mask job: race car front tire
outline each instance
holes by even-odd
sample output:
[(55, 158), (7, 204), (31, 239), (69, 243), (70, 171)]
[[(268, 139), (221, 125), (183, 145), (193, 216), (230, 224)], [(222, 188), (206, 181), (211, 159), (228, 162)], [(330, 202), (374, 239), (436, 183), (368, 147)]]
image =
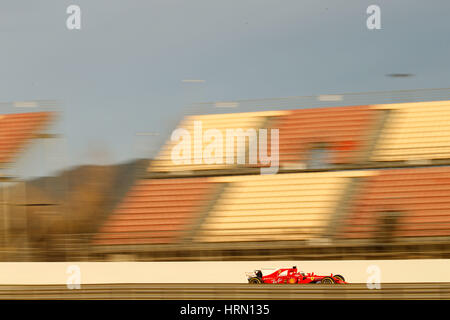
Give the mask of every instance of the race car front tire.
[(336, 282), (330, 277), (326, 277), (321, 280), (321, 284), (333, 284)]
[(345, 278), (341, 275), (334, 275), (334, 279), (335, 278), (341, 281), (345, 282)]

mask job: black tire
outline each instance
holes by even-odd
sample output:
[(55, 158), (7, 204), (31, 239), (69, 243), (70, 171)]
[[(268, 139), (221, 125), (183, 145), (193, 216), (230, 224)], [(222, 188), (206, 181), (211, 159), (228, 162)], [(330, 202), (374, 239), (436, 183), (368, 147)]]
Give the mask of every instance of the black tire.
[(321, 280), (321, 284), (333, 284), (336, 282), (330, 277), (326, 277)]
[(262, 282), (262, 280), (260, 278), (256, 277), (252, 277), (248, 279), (248, 282), (251, 284), (261, 284)]
[(337, 280), (345, 281), (345, 278), (341, 275), (335, 275), (334, 278), (339, 279)]

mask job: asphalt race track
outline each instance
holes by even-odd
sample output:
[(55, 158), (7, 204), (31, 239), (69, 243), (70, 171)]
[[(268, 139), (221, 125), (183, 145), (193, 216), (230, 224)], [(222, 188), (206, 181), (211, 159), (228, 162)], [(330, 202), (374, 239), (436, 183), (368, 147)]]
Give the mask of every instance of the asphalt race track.
[(0, 299), (136, 299), (209, 300), (218, 299), (222, 300), (269, 299), (317, 299), (321, 300), (330, 299), (450, 299), (450, 283), (382, 283), (380, 289), (368, 289), (365, 284), (329, 285), (294, 285), (284, 284), (280, 285), (264, 284), (260, 285), (240, 284), (97, 284), (84, 285), (79, 289), (69, 289), (64, 285), (0, 285)]

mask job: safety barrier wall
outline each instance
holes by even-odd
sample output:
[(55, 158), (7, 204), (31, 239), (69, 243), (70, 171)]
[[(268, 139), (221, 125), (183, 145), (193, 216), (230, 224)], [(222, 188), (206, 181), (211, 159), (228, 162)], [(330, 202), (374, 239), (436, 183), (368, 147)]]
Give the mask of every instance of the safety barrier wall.
[(245, 272), (250, 272), (256, 269), (263, 269), (263, 272), (268, 272), (273, 269), (296, 266), (304, 272), (313, 272), (317, 274), (342, 274), (349, 283), (365, 283), (369, 280), (375, 282), (377, 269), (380, 271), (379, 283), (450, 282), (450, 259), (424, 259), (422, 260), (395, 260), (331, 261), (262, 261), (228, 262), (215, 261), (211, 262), (54, 262), (50, 263), (42, 262), (21, 263), (17, 262), (0, 263), (0, 285), (15, 284), (19, 285), (28, 284), (67, 284), (67, 282), (75, 283), (79, 280), (80, 284), (138, 283), (246, 283)]

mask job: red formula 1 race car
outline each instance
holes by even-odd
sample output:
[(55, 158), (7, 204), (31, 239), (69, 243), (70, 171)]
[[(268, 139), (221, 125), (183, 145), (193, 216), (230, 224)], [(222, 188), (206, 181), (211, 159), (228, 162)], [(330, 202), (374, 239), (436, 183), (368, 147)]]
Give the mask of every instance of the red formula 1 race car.
[(254, 272), (246, 274), (250, 284), (271, 283), (304, 284), (311, 283), (334, 284), (343, 284), (347, 283), (342, 275), (335, 275), (331, 274), (327, 276), (319, 275), (312, 273), (305, 274), (305, 273), (298, 271), (296, 266), (290, 268), (285, 268), (279, 269), (269, 274), (263, 276), (261, 269)]

